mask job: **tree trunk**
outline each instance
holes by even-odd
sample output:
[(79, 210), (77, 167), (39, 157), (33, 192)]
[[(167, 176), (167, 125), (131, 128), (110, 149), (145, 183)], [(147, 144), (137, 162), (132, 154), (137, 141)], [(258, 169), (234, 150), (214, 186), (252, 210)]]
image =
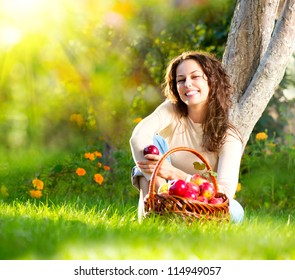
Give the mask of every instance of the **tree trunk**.
[(294, 50), (295, 42), (295, 0), (285, 0), (279, 16), (277, 19), (277, 12), (280, 0), (238, 0), (232, 21), (227, 43), (223, 58), (223, 64), (228, 73), (235, 88), (234, 105), (231, 115), (231, 119), (240, 131), (245, 145), (246, 144), (255, 125), (261, 116), (277, 87), (283, 78), (288, 63)]

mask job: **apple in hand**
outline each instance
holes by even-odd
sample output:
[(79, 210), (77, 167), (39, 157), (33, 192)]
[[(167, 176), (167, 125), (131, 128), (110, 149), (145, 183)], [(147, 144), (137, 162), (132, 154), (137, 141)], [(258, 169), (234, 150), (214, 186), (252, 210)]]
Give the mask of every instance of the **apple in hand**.
[(216, 192), (214, 187), (213, 184), (207, 181), (200, 185), (201, 193), (201, 195), (205, 197), (209, 200), (215, 196)]
[(158, 155), (160, 154), (158, 148), (154, 145), (150, 145), (146, 147), (145, 147), (143, 151), (144, 156), (145, 155), (150, 154)]
[(182, 196), (184, 195), (188, 188), (188, 187), (185, 181), (181, 179), (175, 179), (177, 180), (172, 180), (170, 183), (169, 191), (169, 195), (173, 195)]

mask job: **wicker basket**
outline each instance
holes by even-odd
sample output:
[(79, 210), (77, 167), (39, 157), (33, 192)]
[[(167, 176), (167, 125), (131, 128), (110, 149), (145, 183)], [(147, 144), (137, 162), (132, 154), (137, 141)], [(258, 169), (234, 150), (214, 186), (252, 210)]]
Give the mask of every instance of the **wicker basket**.
[(224, 202), (219, 204), (209, 204), (174, 195), (162, 194), (155, 193), (155, 185), (156, 177), (159, 169), (165, 159), (171, 154), (175, 152), (182, 151), (190, 152), (197, 156), (202, 162), (204, 162), (208, 171), (212, 171), (211, 167), (202, 155), (193, 149), (185, 147), (177, 147), (166, 152), (156, 165), (151, 177), (149, 184), (149, 193), (145, 200), (145, 217), (146, 217), (153, 213), (165, 216), (179, 216), (184, 219), (191, 222), (197, 220), (206, 220), (229, 221), (229, 201), (226, 195), (218, 192), (218, 185), (215, 177), (209, 172), (212, 183), (216, 191), (218, 197), (222, 197)]

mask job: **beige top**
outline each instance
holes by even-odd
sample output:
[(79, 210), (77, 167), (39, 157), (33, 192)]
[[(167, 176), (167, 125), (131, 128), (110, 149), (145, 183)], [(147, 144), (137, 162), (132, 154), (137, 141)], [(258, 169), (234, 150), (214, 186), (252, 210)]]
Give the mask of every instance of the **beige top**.
[[(135, 127), (130, 140), (131, 149), (134, 161), (144, 160), (143, 152), (143, 148), (153, 143), (153, 135), (158, 134), (166, 140), (170, 149), (177, 147), (189, 147), (199, 152), (208, 162), (214, 171), (217, 172), (217, 179), (219, 191), (226, 194), (229, 198), (233, 198), (238, 184), (239, 172), (241, 158), (243, 151), (242, 143), (238, 136), (233, 131), (227, 135), (225, 143), (218, 154), (215, 152), (205, 152), (201, 144), (203, 133), (201, 123), (195, 123), (188, 117), (178, 117), (175, 112), (175, 106), (169, 101), (165, 101), (158, 106), (154, 112), (145, 118)], [(185, 151), (181, 151), (170, 154), (172, 165), (181, 170), (191, 175), (202, 172), (195, 169), (192, 162), (200, 161), (195, 154)], [(148, 181), (151, 176), (150, 174), (144, 174)]]

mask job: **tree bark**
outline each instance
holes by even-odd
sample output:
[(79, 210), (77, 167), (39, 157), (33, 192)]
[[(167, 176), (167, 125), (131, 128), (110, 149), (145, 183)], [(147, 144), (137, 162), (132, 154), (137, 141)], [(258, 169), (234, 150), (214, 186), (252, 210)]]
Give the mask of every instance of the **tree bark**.
[(277, 10), (279, 6), (279, 0), (238, 0), (233, 18), (223, 59), (223, 64), (228, 73), (235, 88), (235, 95), (233, 99), (234, 105), (231, 114), (231, 119), (240, 131), (245, 145), (246, 144), (253, 129), (266, 107), (283, 77), (288, 63), (294, 50), (295, 42), (295, 0), (285, 0), (278, 19), (277, 18)]

